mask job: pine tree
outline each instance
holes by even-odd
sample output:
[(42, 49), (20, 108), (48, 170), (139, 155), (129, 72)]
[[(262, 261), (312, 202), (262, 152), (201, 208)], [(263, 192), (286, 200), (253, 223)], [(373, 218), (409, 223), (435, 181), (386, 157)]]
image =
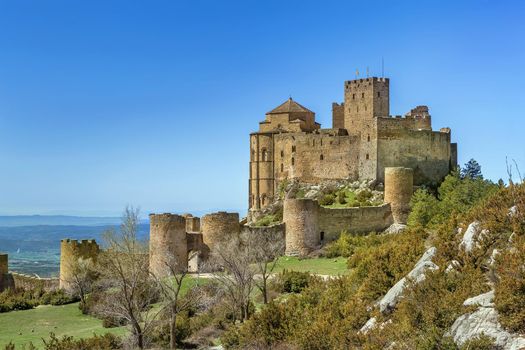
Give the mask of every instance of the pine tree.
[(473, 159), (470, 159), (464, 166), (461, 170), (461, 178), (479, 179), (483, 179), (483, 176), (481, 171), (481, 167), (477, 161)]

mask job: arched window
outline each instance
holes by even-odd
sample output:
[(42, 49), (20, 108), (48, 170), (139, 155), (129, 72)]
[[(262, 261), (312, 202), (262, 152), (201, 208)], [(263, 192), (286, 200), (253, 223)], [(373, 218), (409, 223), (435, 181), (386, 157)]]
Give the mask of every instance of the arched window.
[(294, 165), (295, 161), (294, 163), (294, 158), (291, 158), (291, 165)]
[(261, 157), (263, 162), (266, 161), (267, 161), (267, 153), (266, 149), (262, 149), (261, 153)]
[(322, 153), (320, 156), (320, 159), (321, 161), (324, 160), (324, 157)]
[(326, 233), (322, 231), (321, 233), (320, 231), (320, 240), (323, 241), (324, 241), (325, 234)]

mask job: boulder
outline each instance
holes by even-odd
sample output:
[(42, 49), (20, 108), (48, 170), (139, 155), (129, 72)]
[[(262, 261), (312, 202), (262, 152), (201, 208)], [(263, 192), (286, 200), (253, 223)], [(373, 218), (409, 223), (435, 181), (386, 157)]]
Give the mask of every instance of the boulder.
[(479, 306), (476, 311), (463, 315), (457, 318), (446, 335), (451, 336), (457, 345), (461, 346), (470, 340), (483, 334), (495, 339), (495, 344), (505, 350), (517, 350), (525, 348), (525, 338), (515, 334), (510, 333), (503, 329), (498, 320), (498, 314), (493, 305), (494, 291), (491, 291), (468, 299), (462, 304), (465, 306)]
[(382, 233), (387, 234), (398, 234), (403, 232), (407, 227), (407, 225), (396, 223), (395, 223), (391, 225)]
[(382, 313), (386, 313), (393, 309), (402, 296), (406, 285), (410, 281), (414, 281), (415, 283), (419, 283), (425, 279), (425, 272), (428, 270), (435, 270), (439, 267), (431, 261), (437, 251), (436, 247), (432, 247), (427, 250), (416, 264), (413, 270), (395, 284), (380, 300), (377, 304)]

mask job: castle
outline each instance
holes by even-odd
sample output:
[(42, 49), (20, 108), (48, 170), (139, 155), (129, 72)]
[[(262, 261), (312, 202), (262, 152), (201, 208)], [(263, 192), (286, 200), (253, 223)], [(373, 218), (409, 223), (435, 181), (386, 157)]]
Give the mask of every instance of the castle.
[(332, 129), (323, 129), (315, 120), (315, 113), (290, 98), (282, 104), (266, 114), (265, 120), (259, 123), (259, 131), (250, 134), (250, 170), (248, 208), (257, 210), (274, 202), (277, 198), (279, 184), (286, 180), (296, 180), (306, 183), (318, 183), (328, 180), (352, 179), (359, 180), (375, 180), (379, 183), (384, 183), (385, 167), (404, 167), (414, 169), (414, 185), (438, 184), (457, 164), (457, 143), (451, 143), (451, 132), (449, 128), (443, 128), (438, 131), (432, 131), (431, 118), (427, 106), (419, 106), (413, 109), (403, 117), (389, 115), (389, 79), (373, 77), (348, 81), (344, 85), (344, 103), (332, 103)]
[[(405, 224), (410, 210), (409, 203), (415, 186), (440, 182), (457, 165), (457, 145), (451, 142), (451, 133), (448, 127), (433, 132), (427, 106), (418, 106), (404, 116), (389, 117), (389, 79), (375, 77), (345, 82), (344, 103), (333, 103), (333, 128), (321, 129), (313, 112), (290, 99), (266, 114), (266, 119), (259, 124), (259, 131), (250, 135), (249, 212), (257, 212), (276, 202), (279, 186), (289, 180), (315, 185), (330, 180), (367, 180), (371, 183), (383, 184), (384, 194), (383, 204), (337, 208), (321, 206), (316, 199), (287, 197), (282, 198), (283, 217), (281, 222), (265, 227), (258, 227), (240, 219), (238, 213), (216, 212), (199, 218), (188, 214), (150, 214), (150, 231), (149, 260), (150, 270), (158, 275), (166, 274), (166, 260), (174, 258), (182, 264), (181, 268), (193, 272), (199, 271), (201, 261), (206, 260), (218, 243), (245, 230), (250, 234), (267, 234), (270, 230), (279, 233), (285, 243), (285, 254), (304, 256), (328, 242), (337, 239), (343, 231), (354, 233), (382, 232), (393, 224)], [(36, 282), (48, 284), (48, 288), (67, 288), (73, 274), (71, 267), (79, 258), (96, 259), (100, 249), (94, 241), (62, 240), (61, 245), (60, 279)], [(0, 255), (0, 289), (13, 285), (34, 284), (34, 278), (8, 272), (7, 255)]]

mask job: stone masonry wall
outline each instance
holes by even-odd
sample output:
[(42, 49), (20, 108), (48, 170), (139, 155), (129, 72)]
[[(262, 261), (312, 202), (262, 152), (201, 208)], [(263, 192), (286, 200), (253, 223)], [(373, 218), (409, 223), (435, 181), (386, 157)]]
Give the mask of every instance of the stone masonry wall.
[(384, 182), (384, 171), (386, 167), (405, 167), (414, 169), (414, 184), (419, 185), (427, 183), (440, 183), (449, 172), (452, 160), (451, 153), (450, 133), (444, 132), (436, 132), (425, 130), (416, 131), (401, 129), (393, 127), (391, 123), (383, 123), (380, 118), (378, 137), (378, 173), (377, 177), (380, 182)]
[(237, 213), (219, 212), (205, 215), (201, 219), (201, 230), (204, 244), (207, 245), (210, 250), (212, 250), (214, 245), (225, 239), (226, 239), (232, 235), (236, 235), (240, 233), (239, 214)]
[(319, 229), (324, 237), (323, 243), (329, 242), (338, 239), (342, 231), (345, 231), (352, 234), (357, 234), (375, 232), (382, 232), (393, 223), (391, 207), (388, 203), (380, 206), (345, 208), (327, 208), (321, 207), (319, 213)]

